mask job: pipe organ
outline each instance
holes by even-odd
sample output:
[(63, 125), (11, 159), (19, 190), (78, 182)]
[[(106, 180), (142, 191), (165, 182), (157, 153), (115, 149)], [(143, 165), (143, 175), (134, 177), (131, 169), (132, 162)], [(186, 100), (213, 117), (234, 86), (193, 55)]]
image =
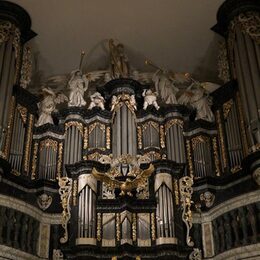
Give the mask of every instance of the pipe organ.
[[(211, 28), (227, 38), (223, 43), (219, 62), (221, 66), (219, 74), (226, 83), (211, 90), (213, 83), (196, 81), (188, 73), (182, 74), (159, 69), (150, 62), (145, 62), (160, 70), (152, 74), (132, 70), (122, 50), (122, 45), (109, 40), (110, 69), (86, 73), (79, 69), (73, 72), (64, 93), (58, 93), (46, 85), (40, 94), (33, 94), (27, 89), (30, 66), (25, 56), (21, 62), (21, 57), (29, 53), (24, 43), (36, 34), (30, 29), (31, 21), (27, 13), (17, 5), (0, 0), (0, 251), (0, 258), (12, 247), (14, 251), (11, 255), (4, 255), (4, 259), (180, 259), (199, 260), (203, 257), (209, 259), (232, 259), (239, 250), (251, 259), (259, 256), (259, 231), (256, 224), (259, 219), (259, 188), (260, 183), (259, 124), (259, 35), (258, 31), (259, 13), (251, 10), (254, 0), (243, 0), (250, 3), (244, 10), (240, 10), (241, 1), (225, 0), (217, 16), (218, 24)], [(232, 7), (240, 11), (225, 13)], [(16, 10), (19, 15), (12, 17), (11, 13)]]

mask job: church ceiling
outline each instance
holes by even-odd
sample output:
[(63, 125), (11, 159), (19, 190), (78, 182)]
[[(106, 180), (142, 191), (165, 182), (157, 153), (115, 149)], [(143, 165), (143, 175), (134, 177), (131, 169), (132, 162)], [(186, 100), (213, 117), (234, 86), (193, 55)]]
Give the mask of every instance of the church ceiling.
[(223, 0), (199, 0), (195, 1), (191, 0), (182, 1), (178, 0), (152, 0), (133, 1), (127, 0), (123, 1), (117, 0), (105, 1), (77, 0), (73, 1), (67, 0), (60, 1), (50, 0), (11, 0), (27, 10), (32, 20), (32, 28), (38, 35), (30, 43), (33, 49), (34, 67), (34, 84), (38, 84), (47, 77), (71, 72), (79, 66), (80, 54), (83, 49), (86, 53), (83, 64), (84, 71), (107, 69), (109, 62), (108, 39), (113, 38), (124, 44), (126, 53), (133, 68), (144, 71), (154, 71), (154, 68), (145, 65), (144, 61), (148, 59), (158, 66), (178, 72), (189, 72), (200, 80), (217, 82), (217, 50), (220, 37), (209, 29), (216, 23), (216, 13)]

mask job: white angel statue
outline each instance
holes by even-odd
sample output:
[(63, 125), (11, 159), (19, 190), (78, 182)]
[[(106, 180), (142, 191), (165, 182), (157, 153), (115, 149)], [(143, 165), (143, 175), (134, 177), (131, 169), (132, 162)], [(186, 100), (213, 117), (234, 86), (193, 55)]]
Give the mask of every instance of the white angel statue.
[(206, 90), (206, 86), (209, 85), (217, 85), (209, 82), (201, 83), (197, 81), (193, 80), (191, 84), (184, 92), (179, 98), (178, 101), (181, 104), (187, 105), (189, 104), (194, 108), (196, 109), (196, 120), (201, 119), (210, 122), (214, 122), (215, 118), (213, 113), (211, 109), (212, 102), (209, 96), (209, 91)]
[(152, 92), (152, 90), (148, 89), (149, 90), (144, 90), (142, 94), (143, 98), (144, 96), (144, 100), (143, 109), (146, 110), (149, 105), (153, 105), (156, 109), (157, 111), (160, 108), (157, 102), (157, 94), (158, 96), (157, 92)]
[(37, 104), (39, 109), (39, 116), (38, 120), (35, 125), (37, 127), (48, 123), (53, 124), (53, 120), (51, 114), (51, 113), (55, 111), (56, 107), (56, 104), (58, 104), (68, 100), (68, 99), (64, 94), (60, 94), (56, 95), (50, 88), (46, 87), (45, 86), (42, 90), (43, 94), (44, 97), (42, 101)]
[(70, 107), (74, 106), (75, 107), (81, 107), (86, 105), (86, 101), (84, 99), (84, 94), (85, 92), (88, 88), (89, 81), (85, 75), (82, 75), (82, 73), (80, 70), (76, 70), (71, 72), (71, 77), (68, 83), (70, 91), (69, 98), (68, 106)]
[(159, 93), (162, 100), (164, 102), (167, 104), (178, 104), (176, 97), (176, 93), (180, 90), (178, 88), (174, 86), (174, 81), (171, 77), (170, 73), (168, 71), (164, 71), (160, 69), (156, 71), (152, 78), (154, 82), (156, 90)]
[(88, 108), (90, 110), (94, 108), (95, 107), (99, 107), (103, 110), (105, 110), (104, 104), (105, 100), (104, 99), (99, 92), (96, 92), (90, 96), (91, 102)]

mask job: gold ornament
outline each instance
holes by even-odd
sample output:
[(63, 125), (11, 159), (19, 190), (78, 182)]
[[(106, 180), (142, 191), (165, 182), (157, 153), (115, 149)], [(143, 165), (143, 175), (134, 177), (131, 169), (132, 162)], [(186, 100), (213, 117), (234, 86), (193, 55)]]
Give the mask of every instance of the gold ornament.
[(61, 200), (62, 208), (63, 208), (62, 215), (62, 226), (64, 230), (64, 234), (63, 237), (60, 238), (60, 242), (62, 243), (66, 243), (68, 240), (68, 230), (67, 226), (71, 216), (70, 209), (70, 201), (72, 186), (72, 179), (71, 179), (67, 177), (62, 177), (60, 178), (59, 179), (59, 192)]
[(193, 178), (188, 176), (184, 176), (186, 177), (182, 177), (179, 181), (180, 197), (180, 198), (182, 210), (183, 210), (182, 215), (182, 219), (186, 226), (187, 227), (186, 242), (188, 246), (193, 247), (194, 245), (194, 243), (190, 235), (190, 231), (192, 227), (192, 219), (191, 204), (193, 203), (191, 199), (192, 197), (193, 190), (192, 188), (193, 182)]

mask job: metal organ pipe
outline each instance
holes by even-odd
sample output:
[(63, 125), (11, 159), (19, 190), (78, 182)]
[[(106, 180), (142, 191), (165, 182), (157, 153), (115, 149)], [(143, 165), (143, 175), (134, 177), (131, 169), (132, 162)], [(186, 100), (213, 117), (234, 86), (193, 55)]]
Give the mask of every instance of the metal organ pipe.
[(113, 147), (112, 148), (114, 157), (120, 156), (120, 155), (124, 154), (128, 154), (135, 155), (136, 153), (136, 130), (134, 116), (132, 113), (124, 103), (115, 113), (116, 113), (114, 122), (113, 127), (113, 144), (112, 142)]

